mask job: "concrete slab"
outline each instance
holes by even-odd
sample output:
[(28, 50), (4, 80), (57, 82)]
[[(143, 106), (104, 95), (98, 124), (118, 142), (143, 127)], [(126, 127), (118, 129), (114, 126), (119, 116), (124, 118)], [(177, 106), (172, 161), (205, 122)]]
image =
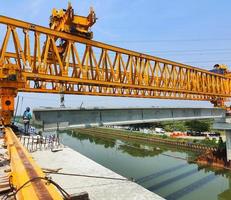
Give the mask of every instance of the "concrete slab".
[(57, 108), (33, 109), (33, 115), (35, 123), (39, 124), (45, 130), (59, 130), (67, 128), (78, 128), (99, 126), (112, 125), (124, 125), (131, 124), (148, 123), (162, 121), (187, 120), (195, 119), (199, 119), (222, 118), (225, 114), (225, 110), (220, 108), (160, 108), (153, 107), (149, 108), (102, 108), (86, 109), (64, 108)]
[[(89, 196), (91, 200), (156, 200), (163, 200), (163, 198), (151, 192), (139, 185), (131, 181), (125, 180), (112, 180), (96, 178), (87, 177), (69, 176), (62, 175), (50, 174), (53, 180), (62, 186), (67, 192), (71, 194), (75, 193), (88, 192)], [(55, 152), (47, 151), (39, 151), (32, 153), (35, 160), (42, 168), (49, 168), (53, 169), (62, 168), (59, 172), (66, 173), (85, 174), (83, 175), (100, 176), (118, 178), (125, 178), (120, 175), (110, 170), (88, 158), (77, 152), (65, 146), (62, 151)]]

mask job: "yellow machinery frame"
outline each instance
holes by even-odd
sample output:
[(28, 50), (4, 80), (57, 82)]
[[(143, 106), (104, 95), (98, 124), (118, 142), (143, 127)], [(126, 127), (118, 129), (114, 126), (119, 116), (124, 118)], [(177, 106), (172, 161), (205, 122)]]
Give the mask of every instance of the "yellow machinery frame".
[(54, 30), (59, 31), (65, 32), (84, 37), (92, 40), (93, 34), (89, 29), (93, 26), (97, 19), (94, 11), (93, 8), (90, 8), (90, 11), (88, 16), (86, 17), (77, 15), (74, 13), (74, 9), (72, 8), (71, 3), (68, 3), (68, 8), (64, 10), (65, 9), (58, 10), (54, 8), (50, 17), (50, 28)]
[[(90, 95), (113, 96), (145, 98), (174, 99), (211, 101), (216, 106), (224, 106), (224, 101), (231, 96), (231, 79), (227, 76), (210, 72), (206, 70), (164, 59), (132, 51), (91, 40), (66, 33), (57, 31), (11, 18), (0, 16), (0, 24), (7, 28), (1, 47), (0, 56), (0, 96), (10, 98), (13, 106), (13, 100), (18, 91), (25, 92), (56, 93)], [(5, 118), (6, 124), (10, 124), (10, 117), (6, 116), (12, 116), (12, 110), (2, 108), (2, 114)], [(61, 54), (56, 40), (66, 41)], [(10, 90), (13, 95), (9, 96), (7, 91)], [(9, 41), (13, 41), (10, 50)], [(6, 107), (6, 105), (3, 101), (2, 105)]]
[[(7, 28), (0, 54), (0, 79), (5, 80), (14, 75), (17, 82), (25, 83), (16, 90), (26, 92), (35, 92), (54, 93), (79, 94), (111, 96), (175, 99), (211, 101), (220, 98), (224, 99), (231, 96), (231, 79), (223, 75), (213, 73), (202, 69), (144, 54), (101, 43), (58, 31), (2, 16), (0, 16), (0, 24), (5, 24)], [(59, 54), (57, 45), (54, 38), (64, 39), (67, 43), (64, 54)], [(7, 48), (11, 35), (13, 40), (14, 52), (8, 52)], [(20, 36), (24, 37), (23, 41), (19, 40)]]

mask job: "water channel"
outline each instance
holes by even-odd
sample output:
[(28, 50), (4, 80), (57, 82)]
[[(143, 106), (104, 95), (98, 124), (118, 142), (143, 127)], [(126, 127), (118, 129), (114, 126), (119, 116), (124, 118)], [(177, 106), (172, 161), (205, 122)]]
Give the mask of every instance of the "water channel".
[(229, 171), (211, 168), (202, 167), (188, 161), (193, 159), (195, 153), (157, 144), (150, 144), (133, 141), (127, 141), (114, 138), (106, 138), (101, 136), (89, 134), (84, 134), (77, 131), (67, 131), (58, 133), (59, 134), (63, 144), (68, 146), (104, 166), (126, 177), (131, 177), (135, 179), (137, 183), (167, 199), (172, 200), (219, 200), (231, 200), (231, 174)]

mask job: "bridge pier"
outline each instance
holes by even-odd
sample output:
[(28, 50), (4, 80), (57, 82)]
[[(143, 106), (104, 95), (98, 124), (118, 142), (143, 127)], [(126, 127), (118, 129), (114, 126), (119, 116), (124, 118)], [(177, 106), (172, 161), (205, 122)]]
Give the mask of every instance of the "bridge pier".
[(226, 145), (227, 157), (227, 161), (231, 161), (231, 116), (226, 116), (226, 117), (219, 119), (215, 119), (215, 121), (213, 125), (213, 128), (219, 130), (223, 130), (225, 131), (226, 139)]
[(227, 156), (227, 160), (230, 161), (231, 159), (231, 130), (226, 130), (226, 144)]

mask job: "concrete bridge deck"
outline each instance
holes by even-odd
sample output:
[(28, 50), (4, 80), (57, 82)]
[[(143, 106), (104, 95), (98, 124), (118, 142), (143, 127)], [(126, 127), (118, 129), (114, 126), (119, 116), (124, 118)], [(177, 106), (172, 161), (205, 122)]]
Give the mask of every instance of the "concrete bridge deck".
[(44, 108), (34, 109), (33, 111), (35, 122), (41, 125), (44, 130), (60, 129), (70, 128), (89, 127), (111, 125), (123, 125), (155, 122), (162, 121), (181, 120), (202, 119), (217, 118), (221, 118), (225, 116), (225, 110), (218, 108), (162, 108), (152, 107), (150, 108), (97, 108), (85, 109), (63, 108)]

